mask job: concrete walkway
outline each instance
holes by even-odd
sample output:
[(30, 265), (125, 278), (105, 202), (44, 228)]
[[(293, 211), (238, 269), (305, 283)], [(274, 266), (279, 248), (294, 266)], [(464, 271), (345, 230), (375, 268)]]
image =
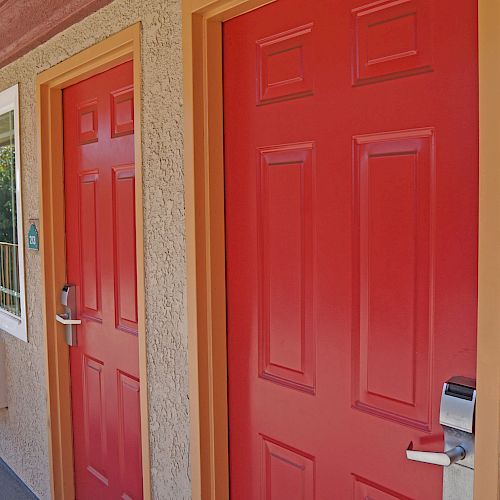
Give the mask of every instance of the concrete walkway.
[(37, 500), (37, 498), (2, 460), (0, 460), (0, 500)]

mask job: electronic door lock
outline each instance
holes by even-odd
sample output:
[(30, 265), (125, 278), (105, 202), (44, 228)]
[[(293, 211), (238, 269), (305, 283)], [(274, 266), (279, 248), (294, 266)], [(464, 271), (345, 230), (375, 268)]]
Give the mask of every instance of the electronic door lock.
[(440, 409), (440, 420), (444, 433), (444, 453), (430, 452), (413, 450), (413, 443), (409, 444), (406, 455), (409, 460), (442, 466), (444, 467), (443, 480), (443, 500), (473, 500), (475, 449), (475, 427), (476, 380), (461, 377), (453, 377), (443, 385)]
[(440, 411), (440, 423), (443, 427), (444, 433), (445, 449), (444, 453), (419, 451), (413, 449), (413, 443), (409, 444), (406, 455), (409, 460), (448, 467), (455, 464), (474, 470), (474, 422), (476, 395), (475, 380), (462, 377), (453, 377), (444, 384), (442, 392)]
[(64, 314), (56, 314), (56, 321), (64, 325), (66, 343), (70, 346), (77, 346), (77, 339), (76, 326), (81, 324), (81, 320), (73, 318), (76, 310), (76, 286), (74, 285), (66, 284), (62, 287), (60, 300), (61, 304), (64, 308)]

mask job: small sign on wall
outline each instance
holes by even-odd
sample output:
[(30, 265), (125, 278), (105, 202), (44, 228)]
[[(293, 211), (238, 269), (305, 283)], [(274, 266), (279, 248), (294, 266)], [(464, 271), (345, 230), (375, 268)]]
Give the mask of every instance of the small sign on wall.
[(39, 233), (37, 225), (38, 220), (30, 220), (30, 225), (29, 227), (27, 241), (28, 239), (28, 249), (38, 251), (39, 249)]

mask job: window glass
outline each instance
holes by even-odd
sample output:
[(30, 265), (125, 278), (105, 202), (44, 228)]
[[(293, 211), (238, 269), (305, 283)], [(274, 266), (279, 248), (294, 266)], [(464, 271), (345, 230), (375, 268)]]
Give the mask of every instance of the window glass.
[(14, 111), (12, 110), (0, 115), (0, 309), (21, 318), (21, 296), (19, 274), (18, 241), (16, 185), (15, 136)]
[(21, 179), (19, 123), (19, 95), (18, 84), (0, 92), (0, 330), (10, 334), (22, 340), (27, 342), (27, 322), (25, 288), (24, 249), (24, 240), (22, 218)]

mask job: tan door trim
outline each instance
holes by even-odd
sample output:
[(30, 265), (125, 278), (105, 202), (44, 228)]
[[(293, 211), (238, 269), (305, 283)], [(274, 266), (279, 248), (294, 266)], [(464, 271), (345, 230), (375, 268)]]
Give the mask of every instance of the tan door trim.
[(135, 122), (136, 206), (139, 352), (141, 388), (141, 415), (144, 498), (151, 499), (146, 357), (144, 275), (142, 168), (141, 139), (141, 27), (138, 23), (77, 54), (40, 74), (37, 79), (37, 116), (40, 133), (39, 153), (41, 166), (40, 175), (40, 210), (42, 275), (44, 294), (44, 323), (49, 421), (49, 437), (52, 497), (56, 499), (71, 499), (75, 498), (73, 461), (69, 350), (65, 342), (62, 328), (54, 319), (59, 306), (59, 295), (66, 278), (64, 202), (63, 125), (62, 90), (66, 87), (126, 61), (133, 60), (135, 94), (134, 105)]
[(190, 379), (191, 431), (191, 456), (193, 499), (228, 500), (229, 494), (226, 319), (224, 208), (222, 66), (222, 22), (270, 2), (269, 0), (184, 0), (183, 5), (183, 29), (185, 105), (185, 181), (187, 216), (188, 311)]
[(499, 489), (500, 412), (500, 214), (500, 143), (499, 139), (500, 127), (500, 30), (499, 26), (500, 12), (500, 5), (499, 1), (479, 0), (479, 61), (480, 83), (480, 202), (479, 225), (479, 292), (478, 315), (478, 364), (477, 368), (478, 388), (476, 427), (476, 453), (475, 498), (479, 500), (498, 499), (500, 493)]
[[(227, 500), (229, 496), (227, 390), (224, 215), (222, 53), (222, 22), (275, 0), (183, 0), (183, 23), (185, 134), (185, 162), (187, 230), (188, 296), (188, 323), (189, 337), (192, 475), (194, 499)], [(497, 24), (500, 17), (500, 3), (489, 0), (478, 0), (480, 15), (480, 35), (481, 155), (479, 315), (478, 346), (478, 395), (475, 492), (476, 500), (497, 499), (499, 494), (500, 396), (500, 214), (500, 143), (498, 136), (500, 125), (500, 31)]]

